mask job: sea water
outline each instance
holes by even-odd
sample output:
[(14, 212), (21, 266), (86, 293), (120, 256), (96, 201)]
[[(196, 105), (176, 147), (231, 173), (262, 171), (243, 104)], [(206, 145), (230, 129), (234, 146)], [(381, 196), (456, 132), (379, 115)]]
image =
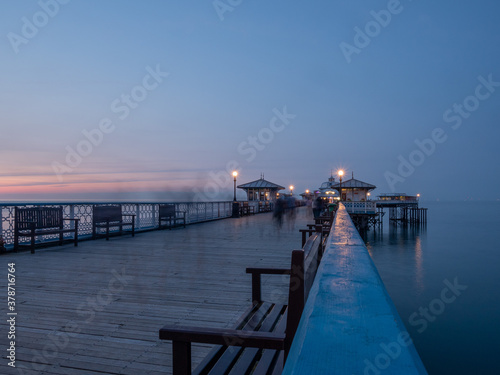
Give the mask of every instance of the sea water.
[(487, 202), (424, 202), (420, 206), (429, 208), (427, 225), (418, 227), (389, 225), (387, 216), (382, 230), (370, 231), (366, 237), (368, 249), (383, 281), (404, 323), (429, 374), (500, 374), (500, 201)]

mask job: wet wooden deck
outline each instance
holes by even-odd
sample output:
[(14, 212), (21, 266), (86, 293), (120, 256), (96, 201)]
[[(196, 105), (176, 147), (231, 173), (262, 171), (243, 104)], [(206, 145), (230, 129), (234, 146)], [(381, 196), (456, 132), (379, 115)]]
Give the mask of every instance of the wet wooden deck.
[[(5, 276), (0, 278), (1, 299), (0, 344), (2, 355), (0, 367), (2, 374), (151, 374), (171, 374), (171, 344), (157, 340), (158, 330), (165, 324), (230, 327), (250, 304), (251, 290), (250, 276), (245, 273), (245, 268), (252, 266), (289, 266), (291, 249), (300, 248), (301, 239), (298, 229), (313, 221), (306, 208), (300, 208), (295, 223), (285, 222), (280, 232), (274, 226), (271, 213), (192, 225), (184, 229), (165, 230), (138, 234), (133, 238), (129, 235), (119, 238), (81, 242), (77, 248), (70, 245), (39, 250), (35, 254), (23, 253), (0, 256), (1, 273)], [(16, 263), (16, 369), (9, 367), (6, 355), (9, 346), (7, 318), (7, 265), (10, 261)], [(280, 276), (266, 277), (263, 294), (276, 300), (286, 301), (287, 279)], [(195, 365), (210, 350), (209, 346), (195, 345), (193, 349), (193, 361)]]

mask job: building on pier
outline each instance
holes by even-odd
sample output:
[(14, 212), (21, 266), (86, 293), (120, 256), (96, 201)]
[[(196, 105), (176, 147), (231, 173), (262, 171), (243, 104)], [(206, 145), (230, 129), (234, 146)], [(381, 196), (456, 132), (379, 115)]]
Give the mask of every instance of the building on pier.
[(335, 179), (332, 174), (330, 178), (328, 178), (328, 181), (322, 183), (319, 189), (318, 189), (314, 192), (314, 196), (316, 197), (320, 197), (324, 200), (328, 202), (339, 199), (339, 195), (337, 190), (332, 187), (336, 184)]
[(381, 223), (383, 212), (377, 211), (376, 202), (370, 200), (370, 192), (376, 188), (376, 186), (356, 179), (352, 176), (349, 180), (336, 182), (333, 175), (325, 182), (321, 186), (315, 193), (326, 202), (342, 201), (346, 209), (357, 228), (361, 230), (365, 230), (376, 225)]
[(276, 199), (279, 194), (278, 192), (285, 189), (285, 187), (279, 185), (265, 180), (263, 175), (261, 175), (261, 179), (257, 180), (237, 186), (238, 188), (243, 190), (247, 193), (247, 197), (248, 201), (272, 201)]
[(370, 194), (372, 190), (376, 189), (377, 186), (352, 178), (351, 179), (334, 184), (332, 188), (340, 192), (341, 196), (341, 200), (344, 202), (363, 202), (368, 201)]
[(403, 205), (418, 206), (419, 195), (418, 194), (414, 196), (403, 193), (385, 193), (378, 196), (379, 199), (378, 204), (381, 206), (389, 207), (394, 206), (392, 207)]
[(392, 193), (388, 194), (386, 193), (378, 196), (377, 206), (379, 210), (383, 210), (387, 208), (389, 212), (389, 221), (396, 224), (425, 224), (427, 220), (427, 208), (419, 208), (419, 194), (415, 195), (408, 195), (404, 193)]

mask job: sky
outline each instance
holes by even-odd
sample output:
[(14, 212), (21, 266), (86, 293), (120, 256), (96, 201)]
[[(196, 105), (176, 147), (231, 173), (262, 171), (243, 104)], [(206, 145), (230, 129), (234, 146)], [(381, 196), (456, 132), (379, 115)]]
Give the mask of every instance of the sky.
[(238, 185), (255, 180), (263, 173), (266, 179), (286, 187), (293, 184), (297, 193), (316, 188), (339, 168), (355, 178), (378, 186), (374, 194), (404, 192), (430, 200), (500, 200), (499, 146), (500, 92), (500, 4), (493, 0), (476, 2), (451, 0), (327, 1), (198, 0), (194, 1), (67, 0), (3, 1), (0, 17), (0, 200), (232, 200), (233, 190), (232, 170), (238, 170)]

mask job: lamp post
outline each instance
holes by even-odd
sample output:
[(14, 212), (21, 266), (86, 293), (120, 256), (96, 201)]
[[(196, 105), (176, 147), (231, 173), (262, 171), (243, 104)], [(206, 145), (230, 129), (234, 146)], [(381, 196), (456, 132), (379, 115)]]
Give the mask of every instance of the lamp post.
[(295, 186), (291, 185), (290, 185), (289, 189), (290, 187), (290, 193), (292, 197), (293, 195), (293, 191), (294, 187)]
[(343, 170), (339, 170), (338, 173), (339, 178), (340, 182), (340, 183), (339, 187), (340, 186), (339, 190), (340, 196), (340, 202), (342, 199), (342, 178), (344, 174), (344, 171)]
[(240, 217), (239, 208), (239, 204), (236, 199), (236, 181), (238, 174), (238, 172), (237, 171), (233, 171), (232, 174), (234, 178), (234, 195), (232, 207), (232, 217), (234, 218), (238, 218)]
[(234, 178), (234, 197), (233, 201), (236, 202), (236, 182), (238, 173), (237, 171), (233, 171), (232, 174)]

